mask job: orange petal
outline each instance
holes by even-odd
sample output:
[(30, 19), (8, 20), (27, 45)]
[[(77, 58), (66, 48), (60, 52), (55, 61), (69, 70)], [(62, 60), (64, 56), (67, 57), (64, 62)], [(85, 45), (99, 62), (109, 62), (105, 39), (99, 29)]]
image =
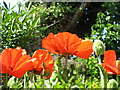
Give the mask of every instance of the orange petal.
[(36, 58), (36, 61), (34, 63), (33, 61), (34, 69), (37, 69), (38, 71), (38, 68), (42, 68), (42, 63), (43, 63), (45, 58), (46, 58), (47, 51), (43, 50), (42, 50), (38, 49), (40, 50), (36, 50), (32, 57), (32, 58)]
[(46, 66), (50, 64), (54, 64), (54, 61), (49, 53), (45, 50), (36, 50), (32, 58), (36, 58), (38, 60), (35, 62), (33, 62), (34, 66), (35, 67), (33, 68), (38, 70), (38, 68), (43, 68), (43, 62), (45, 65)]
[(82, 40), (75, 34), (72, 34), (68, 32), (61, 32), (63, 33), (58, 33), (56, 36), (57, 40), (56, 38), (56, 45), (59, 45), (57, 46), (59, 49), (60, 53), (64, 55), (68, 54), (69, 55), (73, 55), (77, 48), (81, 43)]
[[(39, 73), (39, 74), (42, 73), (44, 71), (44, 73), (46, 73), (47, 74), (47, 68), (49, 71), (48, 73), (50, 73), (50, 75), (49, 76), (46, 76), (44, 78), (49, 78), (51, 76), (51, 73), (52, 73), (51, 69), (54, 70), (52, 69), (54, 67), (54, 61), (51, 56), (46, 50), (41, 50), (40, 49), (35, 51), (35, 53), (34, 53), (32, 58), (36, 58), (37, 61), (33, 62), (33, 65), (34, 65), (34, 71), (35, 71), (35, 73), (37, 73), (38, 74)], [(44, 71), (45, 70), (45, 71)]]
[(69, 49), (68, 47), (68, 53), (70, 53), (74, 54), (77, 49), (81, 43), (82, 41), (83, 40), (76, 35), (74, 34), (69, 37), (69, 42), (68, 40), (69, 46), (68, 45)]
[(60, 54), (67, 55), (65, 54), (73, 55), (76, 50), (76, 48), (80, 45), (82, 40), (80, 39), (79, 38), (76, 34), (72, 34), (68, 32), (62, 32), (60, 33), (59, 33), (55, 35), (51, 33), (45, 38), (43, 39), (42, 44), (43, 47), (52, 53), (56, 54)]
[(120, 75), (120, 70), (117, 68), (111, 66), (105, 63), (102, 64), (102, 65), (106, 71), (106, 73), (111, 75), (114, 74)]
[(11, 68), (11, 50), (13, 49), (6, 49), (1, 53), (0, 58), (0, 65), (2, 65), (2, 72), (6, 73), (5, 72), (7, 73), (8, 72), (10, 72)]
[(104, 56), (104, 63), (107, 63), (105, 64), (109, 65), (113, 67), (116, 67), (116, 54), (114, 50), (107, 50), (109, 51), (105, 51)]
[(53, 53), (58, 54), (58, 52), (56, 52), (57, 48), (54, 41), (54, 34), (52, 33), (50, 33), (47, 37), (42, 40), (42, 47), (46, 49), (50, 52)]
[(92, 45), (93, 47), (93, 43), (89, 40), (83, 40), (83, 41), (78, 48), (76, 54), (75, 55), (81, 58), (88, 59), (92, 53), (93, 52)]
[(18, 48), (12, 49), (11, 54), (11, 59), (12, 57), (11, 62), (11, 67), (14, 68), (16, 64), (22, 55), (24, 51), (25, 54), (26, 51), (20, 47), (16, 47)]
[(24, 54), (16, 64), (12, 72), (8, 74), (15, 76), (17, 78), (19, 78), (23, 76), (26, 72), (27, 71), (32, 69), (33, 68), (33, 64), (31, 60), (29, 60), (30, 58), (30, 56), (29, 56), (25, 54), (25, 56)]
[(7, 66), (3, 64), (0, 66), (1, 68), (0, 69), (0, 73), (10, 73), (11, 71), (11, 69), (7, 68)]
[[(62, 54), (66, 52), (67, 52), (67, 48), (66, 45), (67, 47), (67, 42), (65, 38), (64, 39), (65, 35), (64, 37), (63, 33), (59, 33), (55, 35), (55, 39), (54, 39), (56, 47), (57, 47), (56, 51), (60, 54)], [(66, 36), (66, 38), (67, 38), (67, 37)]]
[(54, 72), (53, 66), (52, 66), (48, 65), (50, 66), (45, 67), (45, 73), (44, 71), (45, 74), (48, 73), (50, 74), (48, 76), (44, 76), (43, 79), (46, 79), (51, 77), (52, 75), (53, 70)]

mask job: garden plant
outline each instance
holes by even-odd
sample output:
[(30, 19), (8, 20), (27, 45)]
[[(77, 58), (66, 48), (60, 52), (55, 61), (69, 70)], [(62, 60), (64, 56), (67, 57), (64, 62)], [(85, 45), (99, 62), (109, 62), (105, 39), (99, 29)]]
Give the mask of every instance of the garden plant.
[[(18, 11), (13, 11), (14, 7), (10, 7), (3, 1), (4, 6), (2, 6), (2, 43), (0, 58), (0, 73), (1, 77), (0, 82), (1, 80), (0, 88), (20, 88), (18, 89), (27, 88), (33, 88), (38, 89), (36, 88), (47, 89), (62, 89), (60, 88), (67, 89), (88, 89), (86, 88), (92, 89), (97, 88), (106, 90), (107, 89), (111, 89), (120, 90), (120, 60), (117, 60), (118, 55), (119, 51), (119, 46), (117, 46), (119, 41), (119, 33), (120, 28), (119, 23), (113, 19), (109, 20), (112, 18), (111, 13), (117, 17), (118, 13), (113, 13), (110, 10), (112, 5), (117, 7), (120, 4), (112, 3), (104, 3), (103, 6), (104, 7), (108, 5), (110, 7), (106, 10), (107, 14), (106, 16), (103, 12), (98, 12), (96, 23), (90, 28), (92, 29), (91, 36), (86, 36), (82, 38), (77, 35), (67, 31), (59, 31), (58, 27), (62, 27), (60, 20), (64, 20), (67, 16), (68, 13), (74, 14), (76, 10), (73, 9), (71, 3), (46, 3), (37, 4), (35, 3), (27, 2), (25, 6), (18, 2)], [(113, 41), (116, 40), (117, 44), (113, 45)], [(52, 6), (45, 6), (49, 4)], [(106, 18), (100, 18), (104, 16)], [(108, 46), (109, 44), (114, 46)], [(97, 29), (98, 31), (93, 30)], [(111, 23), (115, 22), (115, 24)], [(115, 10), (118, 12), (120, 11)]]

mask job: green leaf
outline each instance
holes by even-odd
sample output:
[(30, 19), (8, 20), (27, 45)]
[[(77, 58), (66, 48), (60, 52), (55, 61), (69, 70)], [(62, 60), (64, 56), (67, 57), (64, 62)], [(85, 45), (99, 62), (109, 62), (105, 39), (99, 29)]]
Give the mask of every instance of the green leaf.
[(32, 5), (32, 2), (29, 2), (28, 8), (28, 12), (29, 11)]
[(8, 22), (11, 18), (11, 15), (10, 14), (6, 14), (4, 18), (4, 22)]
[(3, 3), (6, 9), (9, 9), (5, 1), (3, 1)]
[(14, 28), (16, 18), (15, 17), (12, 21), (11, 30), (13, 30), (13, 26)]
[(34, 28), (36, 26), (39, 19), (39, 17), (37, 17), (32, 23), (31, 29), (32, 28)]
[(21, 21), (23, 24), (26, 20), (27, 15), (26, 14), (22, 17)]
[(33, 13), (37, 10), (35, 9), (33, 9), (29, 11), (28, 14), (28, 15)]
[(12, 10), (14, 9), (16, 5), (15, 5), (11, 8), (9, 9)]

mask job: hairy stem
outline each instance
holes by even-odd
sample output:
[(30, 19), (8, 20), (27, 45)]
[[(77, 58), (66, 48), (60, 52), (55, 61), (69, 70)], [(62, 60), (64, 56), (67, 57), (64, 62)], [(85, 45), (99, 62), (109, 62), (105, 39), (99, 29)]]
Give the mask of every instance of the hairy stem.
[(66, 55), (65, 60), (65, 68), (67, 68), (67, 67), (68, 55)]
[(24, 75), (24, 88), (27, 88), (26, 83), (26, 75)]
[(99, 64), (101, 64), (101, 56), (99, 54), (98, 59)]

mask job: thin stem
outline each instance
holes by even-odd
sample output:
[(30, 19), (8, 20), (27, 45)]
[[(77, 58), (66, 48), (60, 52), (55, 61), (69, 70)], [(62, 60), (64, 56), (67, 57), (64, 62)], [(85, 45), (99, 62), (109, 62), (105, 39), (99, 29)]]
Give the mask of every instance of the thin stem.
[(101, 64), (101, 56), (99, 54), (98, 59), (99, 64)]
[(68, 55), (66, 55), (65, 60), (65, 68), (67, 68), (67, 67)]
[(5, 74), (5, 85), (3, 86), (7, 87), (8, 79), (8, 74)]
[(116, 74), (116, 79), (117, 83), (120, 83), (119, 78), (118, 74), (117, 76)]
[(29, 87), (34, 88), (35, 88), (35, 83), (34, 85), (35, 80), (34, 79), (34, 74), (32, 70), (30, 78), (31, 86)]
[(67, 76), (68, 72), (67, 67), (68, 55), (66, 55), (65, 60), (65, 65), (64, 69), (65, 77), (64, 76), (65, 83), (64, 86), (63, 84), (64, 88), (66, 88), (66, 82), (68, 82), (68, 77), (67, 79), (68, 75)]
[(24, 74), (24, 88), (28, 88), (26, 86), (26, 76)]

